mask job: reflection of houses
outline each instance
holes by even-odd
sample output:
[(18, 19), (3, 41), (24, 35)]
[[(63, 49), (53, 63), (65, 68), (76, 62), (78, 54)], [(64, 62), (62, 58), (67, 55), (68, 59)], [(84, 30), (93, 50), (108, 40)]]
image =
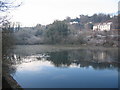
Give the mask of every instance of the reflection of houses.
[(95, 24), (93, 27), (93, 31), (110, 31), (112, 26), (112, 22), (111, 21), (107, 21), (107, 22)]
[(95, 52), (93, 55), (93, 59), (98, 61), (99, 62), (104, 62), (109, 61), (109, 57), (106, 52)]

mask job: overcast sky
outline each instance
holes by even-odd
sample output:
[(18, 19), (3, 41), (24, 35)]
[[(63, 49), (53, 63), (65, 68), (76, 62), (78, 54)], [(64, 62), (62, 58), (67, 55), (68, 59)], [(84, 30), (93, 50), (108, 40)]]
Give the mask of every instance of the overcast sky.
[(39, 23), (40, 24), (44, 25), (52, 23), (53, 21), (57, 19), (58, 20), (62, 20), (66, 18), (68, 16), (73, 17), (71, 18), (79, 17), (80, 14), (91, 15), (93, 15), (95, 13), (104, 13), (108, 14), (109, 13), (113, 13), (117, 12), (118, 8), (118, 1), (120, 0), (22, 0), (23, 3), (21, 7), (18, 8), (11, 12), (12, 17), (11, 21), (19, 22), (23, 25), (21, 26), (33, 26)]

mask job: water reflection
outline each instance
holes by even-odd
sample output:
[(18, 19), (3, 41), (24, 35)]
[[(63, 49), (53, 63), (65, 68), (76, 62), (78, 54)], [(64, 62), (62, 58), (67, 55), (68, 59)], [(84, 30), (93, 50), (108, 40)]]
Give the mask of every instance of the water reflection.
[(23, 63), (22, 64), (17, 66), (17, 69), (20, 71), (38, 71), (39, 70), (40, 71), (44, 68), (42, 67), (49, 66), (47, 67), (52, 67), (51, 62), (45, 61), (34, 61), (36, 62)]
[(110, 69), (115, 68), (117, 69), (118, 67), (118, 63), (120, 63), (118, 60), (118, 52), (116, 51), (111, 51), (113, 52), (105, 50), (104, 51), (102, 50), (86, 50), (82, 49), (80, 50), (71, 50), (55, 52), (51, 52), (36, 54), (34, 54), (26, 56), (21, 56), (17, 54), (11, 54), (9, 57), (13, 65), (18, 65), (23, 63), (27, 63), (35, 61), (47, 61), (52, 62), (50, 63), (57, 67), (69, 67), (73, 65), (77, 67), (87, 67), (91, 66), (95, 69), (106, 69), (106, 68)]
[(105, 87), (109, 88), (112, 87), (117, 87), (118, 85), (118, 73), (117, 69), (119, 68), (118, 63), (119, 63), (118, 58), (118, 53), (116, 49), (116, 51), (102, 50), (98, 50), (94, 49), (94, 50), (85, 49), (81, 49), (79, 50), (69, 50), (52, 52), (40, 53), (36, 53), (29, 55), (24, 55), (16, 54), (14, 53), (9, 56), (10, 60), (11, 60), (13, 69), (11, 69), (11, 72), (10, 72), (14, 79), (17, 80), (20, 85), (25, 88), (66, 88), (64, 87), (71, 88), (93, 88), (97, 87), (97, 88), (101, 87), (105, 88)]

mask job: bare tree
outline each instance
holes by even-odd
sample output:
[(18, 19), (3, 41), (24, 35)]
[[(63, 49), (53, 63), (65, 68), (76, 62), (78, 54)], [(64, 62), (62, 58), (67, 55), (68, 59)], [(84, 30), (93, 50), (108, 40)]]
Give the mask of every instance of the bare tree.
[(16, 3), (15, 5), (16, 0), (0, 0), (0, 14), (1, 12), (0, 17), (0, 24), (5, 23), (3, 22), (8, 22), (8, 18), (6, 17), (8, 17), (5, 13), (7, 12), (8, 14), (10, 10), (15, 8), (19, 7), (22, 3), (16, 5)]
[(20, 6), (22, 3), (20, 3), (18, 4), (17, 0), (0, 0), (0, 34), (2, 35), (0, 35), (2, 38), (1, 45), (2, 43), (2, 55), (3, 57), (6, 51), (7, 53), (7, 49), (9, 49), (13, 44), (14, 40), (12, 32), (13, 32), (12, 29), (13, 29), (10, 24), (9, 22), (8, 15), (7, 17), (6, 13), (9, 13), (11, 10), (16, 8)]

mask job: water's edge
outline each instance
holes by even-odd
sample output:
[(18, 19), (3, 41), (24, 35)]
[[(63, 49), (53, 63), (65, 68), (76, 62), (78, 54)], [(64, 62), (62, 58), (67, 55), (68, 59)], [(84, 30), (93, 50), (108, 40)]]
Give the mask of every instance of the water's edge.
[[(18, 83), (9, 73), (5, 72), (4, 73), (2, 77), (3, 87), (3, 89), (7, 89), (18, 90), (24, 90)], [(4, 85), (5, 85), (5, 86), (4, 87)]]

